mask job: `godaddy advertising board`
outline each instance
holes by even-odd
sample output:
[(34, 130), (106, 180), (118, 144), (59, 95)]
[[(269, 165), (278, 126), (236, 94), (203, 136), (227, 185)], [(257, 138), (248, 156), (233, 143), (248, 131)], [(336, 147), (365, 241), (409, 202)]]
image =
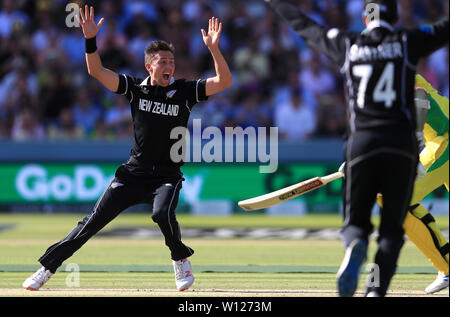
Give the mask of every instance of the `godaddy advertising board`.
[[(259, 173), (259, 166), (255, 164), (187, 164), (182, 169), (185, 179), (180, 196), (180, 207), (198, 213), (225, 213), (239, 211), (238, 201), (267, 193), (316, 176), (323, 176), (335, 172), (339, 166), (332, 164), (281, 164), (275, 173), (267, 174)], [(94, 203), (100, 196), (113, 177), (118, 164), (78, 164), (63, 163), (59, 164), (0, 164), (0, 205), (41, 204), (81, 204)], [(309, 212), (339, 212), (341, 201), (341, 180), (337, 180), (325, 186), (272, 209), (271, 212), (296, 213)], [(448, 198), (446, 191), (431, 194), (432, 198)]]

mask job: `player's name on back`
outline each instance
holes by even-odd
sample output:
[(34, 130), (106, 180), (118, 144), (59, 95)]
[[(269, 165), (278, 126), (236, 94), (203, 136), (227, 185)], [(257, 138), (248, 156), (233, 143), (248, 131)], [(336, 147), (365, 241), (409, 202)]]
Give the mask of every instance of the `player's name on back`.
[(392, 59), (399, 58), (403, 58), (403, 52), (402, 45), (398, 42), (393, 42), (391, 43), (385, 43), (381, 44), (376, 47), (368, 46), (359, 46), (355, 44), (350, 48), (350, 52), (349, 57), (351, 62), (360, 61), (371, 61)]

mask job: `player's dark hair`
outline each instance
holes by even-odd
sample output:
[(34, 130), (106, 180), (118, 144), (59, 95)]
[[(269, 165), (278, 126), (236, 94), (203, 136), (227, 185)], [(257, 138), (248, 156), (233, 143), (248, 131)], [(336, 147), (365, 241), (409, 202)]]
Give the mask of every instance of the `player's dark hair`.
[(157, 40), (152, 42), (146, 47), (145, 52), (145, 58), (147, 62), (148, 58), (150, 60), (160, 51), (169, 51), (173, 54), (175, 53), (175, 49), (173, 45), (162, 40)]
[[(364, 7), (366, 11), (368, 5), (371, 4), (375, 4), (379, 6), (380, 8), (380, 20), (383, 20), (393, 25), (397, 22), (399, 18), (398, 11), (397, 0), (364, 0)], [(365, 12), (366, 16), (372, 13), (373, 12)]]

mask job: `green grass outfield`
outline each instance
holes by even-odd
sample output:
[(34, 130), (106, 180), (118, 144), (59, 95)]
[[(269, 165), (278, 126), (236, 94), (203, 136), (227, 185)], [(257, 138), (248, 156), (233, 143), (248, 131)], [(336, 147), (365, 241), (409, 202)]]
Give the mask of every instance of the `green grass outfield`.
[[(0, 296), (237, 296), (335, 296), (335, 275), (344, 255), (340, 240), (296, 239), (250, 239), (188, 238), (182, 240), (196, 251), (191, 258), (196, 279), (193, 289), (183, 293), (175, 292), (170, 256), (162, 238), (140, 239), (109, 237), (94, 237), (66, 262), (80, 265), (79, 287), (68, 287), (75, 274), (66, 271), (64, 265), (40, 292), (26, 292), (21, 289), (21, 282), (39, 267), (37, 259), (47, 247), (64, 237), (84, 215), (72, 214), (0, 214), (0, 226), (11, 226), (9, 230), (0, 231)], [(199, 217), (180, 214), (178, 218), (182, 229), (189, 227), (216, 228), (220, 227), (271, 228), (339, 228), (342, 220), (338, 215), (319, 215), (299, 217), (274, 217), (255, 214), (225, 217)], [(400, 257), (398, 272), (391, 284), (391, 296), (423, 296), (423, 289), (434, 280), (436, 272), (425, 257), (411, 242), (407, 241)], [(122, 214), (103, 230), (116, 227), (155, 226), (148, 214)], [(436, 217), (440, 227), (448, 229), (449, 217)], [(369, 252), (369, 263), (377, 247), (375, 241), (371, 241)], [(357, 295), (361, 295), (366, 274), (364, 272)], [(437, 296), (448, 296), (448, 289)]]

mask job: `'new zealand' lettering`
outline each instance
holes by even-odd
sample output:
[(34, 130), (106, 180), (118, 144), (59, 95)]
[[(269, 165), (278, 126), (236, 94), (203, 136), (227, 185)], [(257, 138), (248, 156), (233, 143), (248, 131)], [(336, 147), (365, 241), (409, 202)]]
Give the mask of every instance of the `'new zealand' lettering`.
[(179, 111), (179, 106), (177, 105), (169, 104), (158, 102), (156, 102), (144, 99), (140, 99), (139, 104), (139, 110), (167, 116), (177, 116)]

